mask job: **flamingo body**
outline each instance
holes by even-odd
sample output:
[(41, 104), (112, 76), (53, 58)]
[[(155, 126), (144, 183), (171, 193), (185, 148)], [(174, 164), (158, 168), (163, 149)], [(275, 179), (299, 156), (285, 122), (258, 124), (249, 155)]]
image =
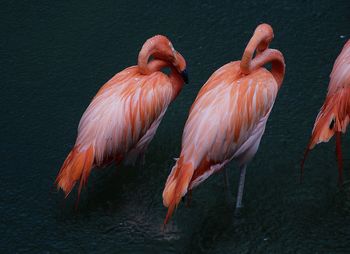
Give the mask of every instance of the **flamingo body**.
[(203, 181), (213, 173), (219, 170), (228, 162), (232, 159), (236, 159), (239, 164), (247, 163), (255, 155), (265, 128), (266, 122), (278, 91), (278, 86), (272, 75), (264, 68), (259, 69), (250, 75), (241, 77), (239, 70), (239, 62), (233, 62), (222, 67), (214, 73), (200, 91), (191, 110), (184, 130), (182, 142), (182, 149), (180, 160), (185, 161), (192, 164), (192, 167), (196, 169), (201, 163), (205, 163), (208, 168), (205, 172), (196, 171), (193, 176), (189, 185), (189, 189), (191, 189)]
[(95, 153), (94, 166), (105, 166), (108, 162), (108, 158), (115, 158), (115, 154), (122, 159), (128, 158), (130, 152), (139, 154), (143, 152), (153, 137), (158, 126), (168, 106), (171, 102), (174, 96), (172, 84), (167, 75), (159, 71), (146, 76), (139, 73), (138, 67), (134, 66), (126, 69), (119, 73), (103, 86), (91, 103), (83, 115), (78, 128), (78, 133), (77, 142), (83, 149), (92, 145)]
[(309, 143), (306, 150), (301, 166), (303, 171), (304, 163), (309, 151), (314, 148), (316, 144), (323, 142), (328, 142), (335, 133), (336, 137), (336, 152), (338, 161), (339, 183), (341, 184), (343, 180), (342, 175), (343, 168), (342, 164), (341, 141), (341, 133), (345, 133), (349, 123), (350, 111), (350, 40), (348, 40), (335, 62), (330, 76), (330, 80), (328, 88), (328, 92), (325, 101), (320, 110), (316, 118)]
[[(163, 194), (163, 204), (169, 208), (165, 222), (170, 218), (173, 211), (183, 196), (197, 186), (215, 172), (219, 171), (231, 160), (237, 161), (240, 166), (245, 165), (252, 159), (258, 149), (261, 138), (264, 132), (267, 120), (272, 108), (284, 75), (284, 63), (283, 56), (279, 51), (266, 48), (259, 53), (254, 63), (259, 63), (259, 67), (248, 68), (248, 74), (242, 72), (242, 61), (237, 61), (226, 64), (215, 72), (212, 75), (201, 89), (191, 109), (183, 132), (181, 153), (167, 180)], [(279, 60), (278, 69), (274, 64), (272, 73), (260, 65), (267, 59)], [(278, 71), (278, 76), (272, 75)]]
[[(144, 153), (148, 145), (152, 139), (170, 103), (176, 98), (184, 83), (181, 72), (185, 70), (185, 61), (180, 54), (176, 52), (166, 37), (158, 35), (148, 40), (144, 45), (139, 56), (139, 64), (125, 69), (117, 74), (100, 89), (84, 113), (79, 123), (78, 134), (75, 145), (65, 161), (56, 179), (57, 185), (68, 195), (77, 181), (80, 181), (79, 192), (86, 182), (92, 167), (103, 167), (114, 161), (118, 164), (122, 161), (133, 164), (137, 158)], [(172, 71), (168, 76), (160, 71), (164, 67), (170, 67)], [(151, 56), (155, 58), (149, 62), (146, 60)]]

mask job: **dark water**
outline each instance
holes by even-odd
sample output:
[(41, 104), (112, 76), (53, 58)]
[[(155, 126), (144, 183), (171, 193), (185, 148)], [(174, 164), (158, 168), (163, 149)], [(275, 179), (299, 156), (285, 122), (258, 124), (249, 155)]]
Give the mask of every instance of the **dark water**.
[[(324, 99), (332, 66), (346, 40), (350, 38), (350, 1), (215, 1), (206, 3), (197, 1), (157, 1), (122, 2), (112, 1), (9, 1), (0, 3), (1, 30), (0, 51), (1, 62), (0, 139), (1, 190), (0, 195), (0, 253), (7, 253), (262, 253), (350, 253), (350, 188), (347, 184), (341, 192), (337, 187), (337, 173), (333, 142), (320, 145), (311, 154), (306, 164), (305, 183), (299, 184), (299, 163), (316, 115)], [(181, 204), (168, 228), (164, 232), (161, 226), (166, 211), (162, 204), (161, 193), (168, 173), (180, 149), (181, 134), (188, 110), (200, 88), (214, 70), (226, 63), (239, 58), (256, 25), (266, 21), (274, 27), (275, 37), (272, 46), (282, 51), (286, 59), (287, 73), (258, 152), (248, 169), (243, 216), (238, 219), (232, 218), (232, 210), (226, 201), (222, 175), (215, 175), (194, 192), (192, 205), (188, 209)], [(110, 167), (106, 170), (94, 171), (82, 195), (79, 210), (74, 210), (75, 193), (64, 202), (63, 194), (55, 191), (53, 183), (62, 162), (74, 143), (79, 119), (92, 98), (102, 84), (117, 72), (136, 63), (138, 51), (145, 39), (158, 33), (167, 35), (176, 47), (187, 59), (191, 81), (169, 109), (148, 151), (145, 167)], [(350, 180), (350, 140), (349, 135), (343, 139), (345, 179)], [(232, 194), (236, 193), (238, 173), (233, 163), (230, 167)]]

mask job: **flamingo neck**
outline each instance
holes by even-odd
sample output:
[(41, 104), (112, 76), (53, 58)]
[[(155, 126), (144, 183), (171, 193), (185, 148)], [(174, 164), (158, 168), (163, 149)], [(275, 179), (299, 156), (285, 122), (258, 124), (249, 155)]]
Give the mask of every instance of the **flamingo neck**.
[(169, 78), (172, 84), (173, 88), (173, 95), (172, 99), (175, 99), (178, 94), (179, 94), (181, 90), (184, 85), (184, 83), (183, 79), (176, 69), (175, 68), (171, 66), (171, 73), (169, 74)]
[(157, 72), (166, 67), (170, 67), (171, 71), (169, 75), (168, 75), (173, 88), (173, 98), (174, 100), (181, 90), (184, 84), (183, 80), (181, 76), (176, 70), (173, 66), (172, 66), (166, 61), (158, 59), (154, 59), (147, 64), (147, 68), (149, 71), (149, 73)]
[(275, 49), (268, 49), (262, 52), (251, 61), (249, 68), (249, 72), (251, 72), (258, 69), (262, 67), (267, 63), (271, 63), (272, 67), (271, 69), (271, 73), (274, 77), (279, 87), (282, 83), (284, 78), (285, 71), (285, 67), (284, 58), (281, 52)]
[[(176, 68), (180, 68), (180, 65), (185, 69), (186, 64), (184, 59), (179, 53), (175, 51), (170, 41), (164, 36), (160, 35), (156, 35), (145, 42), (139, 54), (138, 59), (138, 67), (141, 74), (147, 75), (160, 70), (165, 67), (169, 67), (171, 69), (171, 73), (168, 76), (172, 84), (174, 91), (174, 98), (177, 96), (184, 84), (184, 81), (181, 76), (179, 72)], [(172, 60), (173, 59), (178, 60), (175, 66)], [(150, 62), (149, 60), (152, 55), (153, 58)]]
[[(268, 48), (270, 43), (274, 36), (273, 31), (271, 26), (267, 24), (260, 24), (256, 29), (245, 50), (242, 57), (240, 64), (240, 69), (243, 74), (247, 75), (263, 66), (268, 63), (272, 64), (271, 72), (279, 86), (280, 86), (283, 80), (285, 72), (285, 65), (283, 56), (281, 52), (277, 50)], [(255, 51), (256, 55), (254, 59), (253, 58)]]
[(246, 48), (242, 57), (240, 66), (242, 73), (247, 74), (249, 74), (251, 71), (250, 65), (254, 54), (257, 49), (257, 55), (261, 53), (263, 51), (268, 48), (269, 44), (272, 40), (274, 36), (273, 31), (270, 25), (266, 24), (260, 24), (256, 29)]
[(147, 66), (146, 66), (148, 71), (150, 72), (148, 73), (152, 73), (154, 72), (159, 71), (163, 68), (168, 67), (170, 67), (170, 64), (166, 61), (159, 59), (153, 59), (152, 61), (148, 62)]
[(149, 69), (148, 63), (149, 59), (152, 54), (156, 51), (156, 44), (153, 39), (152, 37), (151, 39), (147, 40), (143, 46), (138, 56), (138, 65), (140, 73), (145, 74), (149, 74), (153, 71)]
[[(140, 73), (145, 75), (154, 72), (155, 69), (158, 70), (161, 68), (157, 66), (167, 66), (164, 62), (171, 62), (168, 61), (169, 53), (172, 53), (170, 48), (171, 42), (164, 36), (160, 35), (156, 35), (146, 41), (142, 47), (138, 56), (138, 65)], [(149, 64), (155, 60), (150, 61), (151, 56), (156, 59), (160, 60), (151, 65)], [(161, 58), (163, 61), (161, 64), (160, 61)]]

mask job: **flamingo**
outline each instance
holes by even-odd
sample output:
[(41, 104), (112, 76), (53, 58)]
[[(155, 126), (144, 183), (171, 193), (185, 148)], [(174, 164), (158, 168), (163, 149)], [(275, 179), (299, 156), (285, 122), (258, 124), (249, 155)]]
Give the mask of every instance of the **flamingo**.
[[(274, 37), (272, 27), (267, 24), (260, 24), (256, 29), (244, 52), (241, 61), (230, 62), (215, 71), (201, 89), (192, 106), (184, 128), (181, 153), (167, 179), (163, 193), (163, 203), (168, 209), (164, 224), (170, 219), (175, 208), (186, 193), (190, 194), (192, 189), (196, 187), (214, 173), (222, 169), (226, 164), (232, 160), (236, 161), (240, 169), (240, 177), (236, 205), (236, 213), (242, 206), (242, 200), (246, 170), (247, 165), (256, 153), (278, 91), (283, 81), (285, 70), (284, 57), (280, 51), (267, 48)], [(272, 64), (271, 71), (267, 70), (263, 66), (268, 63)], [(252, 57), (256, 50), (256, 57)]]
[(302, 174), (303, 172), (304, 164), (309, 151), (314, 148), (316, 144), (323, 142), (328, 142), (335, 133), (336, 141), (336, 153), (338, 164), (338, 182), (340, 186), (343, 182), (343, 169), (341, 145), (341, 133), (345, 133), (349, 123), (350, 111), (350, 40), (348, 40), (335, 62), (330, 76), (330, 80), (328, 88), (328, 92), (325, 101), (320, 110), (316, 118), (309, 143), (308, 144), (301, 165)]
[[(177, 96), (188, 79), (185, 60), (181, 54), (175, 50), (169, 39), (162, 35), (156, 35), (145, 42), (138, 56), (138, 64), (127, 68), (118, 73), (101, 87), (84, 113), (79, 123), (77, 139), (73, 148), (62, 165), (55, 182), (58, 188), (62, 189), (67, 197), (76, 183), (80, 181), (78, 192), (78, 200), (82, 188), (86, 183), (92, 168), (105, 166), (114, 161), (118, 164), (121, 162), (132, 163), (143, 155), (148, 145), (154, 136), (159, 125), (169, 105)], [(165, 67), (169, 67), (171, 71), (168, 76), (160, 70)]]

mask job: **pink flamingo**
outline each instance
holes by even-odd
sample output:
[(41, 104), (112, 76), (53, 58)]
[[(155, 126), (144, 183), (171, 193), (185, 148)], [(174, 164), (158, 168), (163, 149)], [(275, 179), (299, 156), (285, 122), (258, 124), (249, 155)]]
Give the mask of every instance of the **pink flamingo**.
[[(236, 211), (242, 207), (242, 200), (246, 169), (247, 165), (257, 151), (262, 136), (264, 132), (266, 123), (283, 80), (285, 71), (284, 56), (277, 50), (268, 48), (269, 44), (273, 38), (273, 30), (269, 24), (261, 24), (256, 29), (244, 52), (242, 60), (229, 63), (214, 72), (202, 88), (192, 106), (183, 132), (181, 153), (167, 180), (163, 194), (163, 204), (169, 208), (164, 222), (166, 224), (182, 197), (214, 173), (220, 170), (232, 159), (238, 163), (240, 170), (240, 176), (236, 207)], [(270, 72), (263, 66), (269, 63), (273, 64)], [(255, 50), (257, 55), (253, 58)]]
[[(171, 42), (164, 36), (158, 35), (146, 40), (138, 56), (138, 65), (127, 68), (112, 77), (98, 92), (84, 113), (79, 124), (76, 142), (60, 170), (56, 180), (57, 187), (63, 190), (67, 197), (77, 181), (80, 181), (78, 193), (78, 199), (82, 188), (87, 182), (88, 177), (92, 168), (105, 166), (114, 161), (118, 164), (122, 161), (132, 163), (139, 157), (142, 156), (153, 137), (169, 105), (178, 95), (187, 79), (186, 64), (185, 59), (174, 48)], [(169, 75), (164, 74), (161, 69), (168, 66), (171, 70)]]
[(336, 139), (336, 152), (338, 163), (338, 181), (341, 185), (343, 181), (343, 168), (341, 146), (341, 133), (345, 133), (349, 123), (350, 111), (350, 40), (348, 40), (334, 64), (333, 69), (330, 75), (330, 82), (328, 88), (328, 92), (324, 103), (319, 112), (315, 121), (310, 140), (304, 155), (301, 165), (302, 173), (303, 171), (304, 163), (310, 150), (314, 148), (316, 144), (323, 142), (328, 142), (335, 133)]

